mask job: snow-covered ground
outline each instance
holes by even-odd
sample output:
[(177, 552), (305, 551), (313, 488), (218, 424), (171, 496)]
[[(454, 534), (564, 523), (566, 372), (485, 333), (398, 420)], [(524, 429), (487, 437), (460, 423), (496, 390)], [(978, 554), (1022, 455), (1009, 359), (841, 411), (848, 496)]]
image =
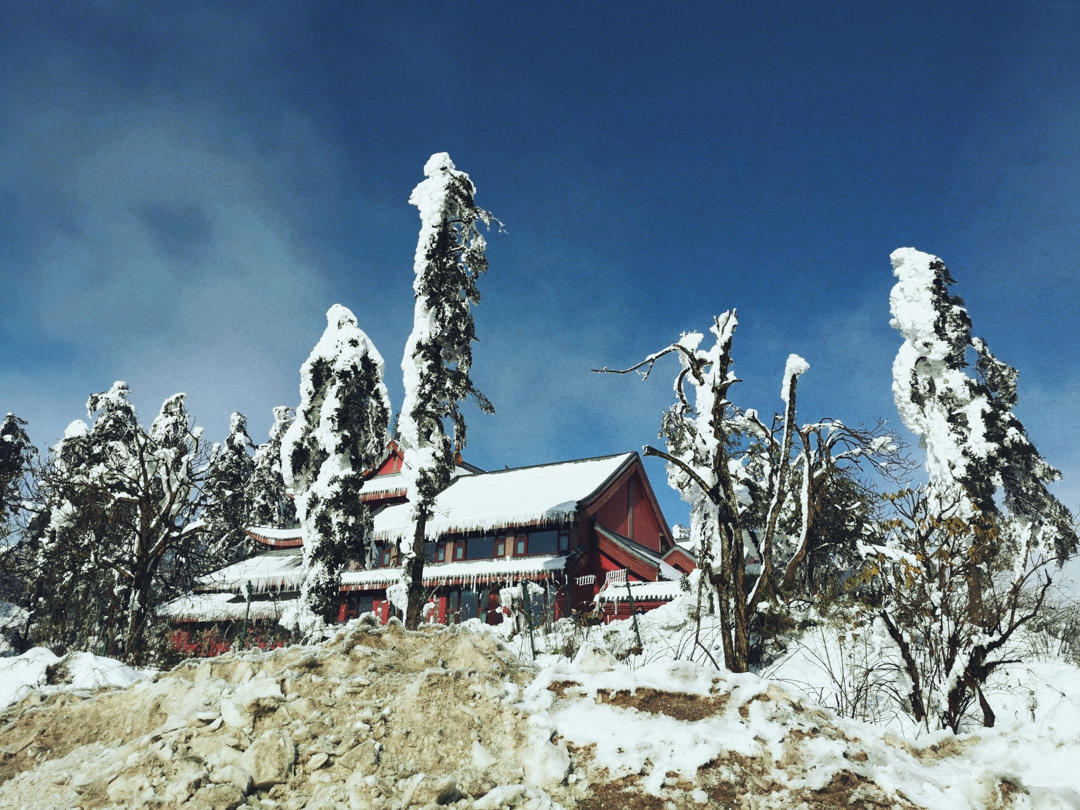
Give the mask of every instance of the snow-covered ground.
[[(904, 723), (884, 716), (880, 725), (852, 718), (835, 675), (845, 655), (855, 662), (863, 639), (824, 631), (808, 634), (762, 676), (717, 671), (703, 651), (716, 645), (708, 624), (696, 647), (685, 600), (629, 621), (585, 629), (561, 623), (550, 633), (536, 632), (537, 660), (526, 636), (477, 623), (406, 633), (397, 622), (379, 629), (370, 616), (351, 622), (324, 644), (262, 652), (252, 650), (185, 664), (125, 689), (90, 698), (84, 690), (103, 683), (134, 682), (140, 673), (87, 654), (68, 658), (69, 692), (8, 707), (0, 723), (0, 807), (135, 806), (148, 797), (164, 798), (165, 806), (264, 808), (406, 806), (406, 795), (418, 806), (467, 808), (716, 807), (767, 808), (857, 806), (948, 808), (1076, 808), (1080, 800), (1080, 671), (1061, 656), (1047, 655), (1004, 670), (989, 692), (999, 717), (998, 727), (965, 733), (925, 732), (916, 737)], [(1, 662), (6, 694), (40, 689), (46, 666), (59, 660), (43, 650)]]
[[(116, 660), (83, 652), (72, 653), (62, 659), (47, 649), (38, 647), (14, 657), (0, 658), (0, 710), (32, 693), (47, 694), (72, 690), (92, 690), (104, 687), (125, 687), (152, 673), (134, 669)], [(55, 667), (56, 675), (53, 683), (48, 683), (48, 667)]]

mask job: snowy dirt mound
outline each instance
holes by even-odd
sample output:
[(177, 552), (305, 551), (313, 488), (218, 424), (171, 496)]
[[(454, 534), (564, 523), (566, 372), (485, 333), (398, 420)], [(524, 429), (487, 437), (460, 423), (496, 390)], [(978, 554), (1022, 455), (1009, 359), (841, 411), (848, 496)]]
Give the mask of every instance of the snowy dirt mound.
[[(0, 808), (406, 808), (641, 808), (662, 810), (705, 807), (920, 807), (945, 798), (947, 774), (959, 775), (955, 765), (932, 774), (935, 763), (963, 758), (970, 742), (922, 755), (898, 743), (860, 742), (856, 728), (799, 703), (760, 678), (714, 674), (671, 662), (632, 671), (590, 647), (575, 660), (539, 668), (522, 662), (490, 635), (457, 628), (432, 628), (410, 634), (394, 623), (382, 629), (362, 620), (351, 623), (323, 645), (231, 654), (188, 663), (123, 690), (34, 695), (0, 714)], [(978, 786), (980, 806), (1027, 806), (1024, 785), (987, 776)]]

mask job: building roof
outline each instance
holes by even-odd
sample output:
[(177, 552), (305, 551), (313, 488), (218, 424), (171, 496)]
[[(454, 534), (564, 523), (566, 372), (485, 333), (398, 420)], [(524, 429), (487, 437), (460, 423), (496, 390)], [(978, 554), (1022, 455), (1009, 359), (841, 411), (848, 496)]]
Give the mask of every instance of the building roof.
[[(630, 582), (630, 593), (635, 601), (649, 602), (656, 601), (669, 601), (674, 599), (682, 593), (681, 584), (678, 580), (659, 580), (655, 582)], [(612, 602), (617, 603), (629, 601), (626, 582), (611, 582), (606, 584), (595, 597), (597, 602)]]
[(291, 553), (268, 553), (260, 554), (225, 567), (200, 578), (197, 583), (203, 588), (214, 590), (241, 591), (246, 583), (254, 593), (270, 590), (286, 590), (298, 588), (303, 579), (302, 554), (298, 551)]
[(264, 545), (277, 549), (296, 548), (303, 546), (300, 527), (281, 529), (270, 527), (256, 527), (245, 528), (246, 534), (252, 539)]
[[(572, 520), (581, 502), (589, 500), (634, 458), (634, 452), (607, 456), (488, 472), (477, 472), (458, 466), (452, 483), (436, 497), (433, 517), (427, 522), (427, 536), (432, 539), (446, 534), (499, 529), (514, 526), (556, 524)], [(375, 539), (396, 541), (412, 532), (412, 506), (406, 502), (387, 506), (374, 514)], [(277, 548), (301, 546), (300, 528), (279, 529), (252, 527), (246, 530), (254, 539)], [(365, 484), (362, 495), (404, 494), (404, 484), (399, 472), (374, 477)]]
[[(554, 524), (573, 520), (580, 503), (595, 495), (635, 457), (634, 452), (617, 455), (482, 473), (459, 477), (437, 496), (432, 517), (427, 524), (427, 536), (433, 538), (452, 533), (493, 530), (513, 526)], [(382, 540), (397, 540), (412, 531), (411, 504), (387, 506), (375, 515), (375, 538)]]
[(595, 522), (594, 528), (597, 533), (639, 560), (656, 569), (659, 577), (668, 580), (677, 580), (681, 578), (682, 573), (664, 561), (662, 555), (655, 551)]
[(246, 617), (251, 620), (278, 619), (286, 609), (296, 604), (296, 598), (280, 599), (256, 599), (249, 601), (242, 596), (231, 592), (214, 592), (210, 593), (187, 594), (162, 605), (158, 610), (158, 615), (178, 620), (215, 621), (242, 620)]
[[(297, 552), (288, 554), (262, 554), (234, 564), (201, 578), (200, 587), (223, 591), (230, 599), (234, 593), (242, 593), (246, 583), (253, 593), (275, 590), (298, 590), (303, 582), (302, 554)], [(564, 571), (567, 557), (556, 555), (425, 564), (424, 585), (433, 586), (454, 583), (475, 583), (496, 582), (524, 578), (545, 578), (556, 572)], [(346, 589), (380, 588), (402, 579), (402, 570), (400, 565), (382, 568), (342, 572), (341, 585)], [(210, 594), (195, 594), (192, 598), (204, 596)]]

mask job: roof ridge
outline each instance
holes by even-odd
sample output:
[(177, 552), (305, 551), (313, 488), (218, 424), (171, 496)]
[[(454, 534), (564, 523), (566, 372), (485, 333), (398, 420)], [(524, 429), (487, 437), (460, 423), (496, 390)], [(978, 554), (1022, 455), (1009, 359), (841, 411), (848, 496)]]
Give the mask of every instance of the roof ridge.
[[(636, 451), (624, 451), (624, 452), (584, 458), (542, 463), (498, 470), (490, 470), (479, 472), (467, 477), (468, 480), (479, 478), (489, 475), (501, 474), (527, 470), (604, 460), (633, 455)], [(455, 480), (466, 480), (465, 477)]]

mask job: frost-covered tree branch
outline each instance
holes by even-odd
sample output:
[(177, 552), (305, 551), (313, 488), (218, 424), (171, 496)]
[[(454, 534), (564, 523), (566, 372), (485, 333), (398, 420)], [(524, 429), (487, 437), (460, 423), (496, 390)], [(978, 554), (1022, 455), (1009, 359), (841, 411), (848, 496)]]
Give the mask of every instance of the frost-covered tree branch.
[(199, 479), (206, 457), (199, 428), (195, 428), (185, 408), (183, 393), (167, 398), (149, 430), (140, 427), (125, 384), (119, 381), (108, 391), (90, 396), (86, 408), (91, 425), (78, 419), (70, 425), (42, 471), (38, 490), (39, 506), (27, 530), (22, 551), (34, 562), (35, 574), (29, 583), (32, 615), (44, 636), (83, 646), (93, 637), (116, 654), (135, 660), (145, 655), (145, 635), (157, 604), (189, 586), (195, 576), (204, 572), (198, 534), (185, 531), (202, 505)]
[[(797, 381), (809, 366), (795, 354), (788, 359), (781, 390), (784, 411), (771, 428), (752, 409), (741, 413), (728, 399), (729, 388), (739, 381), (731, 369), (731, 349), (738, 316), (733, 309), (715, 318), (710, 333), (715, 342), (706, 348), (702, 333), (690, 333), (628, 368), (597, 370), (606, 373), (626, 374), (637, 371), (646, 379), (658, 361), (670, 355), (678, 358), (680, 366), (675, 378), (675, 402), (663, 417), (660, 435), (668, 441), (666, 451), (646, 446), (643, 453), (667, 460), (669, 484), (691, 505), (690, 536), (698, 551), (698, 566), (718, 598), (725, 667), (743, 672), (751, 665), (751, 631), (761, 632), (755, 616), (767, 596), (782, 596), (795, 586), (796, 575), (806, 559), (815, 523), (833, 492), (835, 479), (844, 476), (831, 452), (843, 440), (853, 452), (860, 435), (834, 427), (835, 437), (823, 442), (833, 423), (821, 422), (799, 428), (795, 423)], [(863, 442), (860, 452), (873, 456), (895, 446)], [(747, 556), (758, 557), (759, 572), (748, 574)], [(791, 471), (795, 464), (803, 473), (796, 476)], [(787, 527), (793, 523), (799, 527), (792, 534)], [(802, 455), (794, 448), (798, 436)]]

